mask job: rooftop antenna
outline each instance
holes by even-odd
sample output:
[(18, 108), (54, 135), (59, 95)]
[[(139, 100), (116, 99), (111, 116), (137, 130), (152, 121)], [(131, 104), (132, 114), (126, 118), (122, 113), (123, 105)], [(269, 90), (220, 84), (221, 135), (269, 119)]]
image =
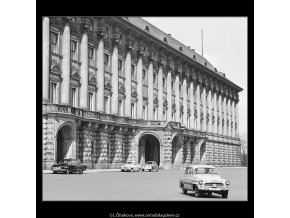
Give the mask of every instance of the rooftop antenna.
[(201, 33), (202, 43), (202, 57), (203, 55), (203, 29), (201, 29)]

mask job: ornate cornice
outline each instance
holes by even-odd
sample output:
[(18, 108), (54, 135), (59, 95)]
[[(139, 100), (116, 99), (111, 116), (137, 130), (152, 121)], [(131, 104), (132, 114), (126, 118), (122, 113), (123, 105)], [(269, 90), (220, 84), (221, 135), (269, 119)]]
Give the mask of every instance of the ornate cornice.
[(86, 17), (82, 17), (84, 18), (81, 18), (81, 31), (82, 33), (86, 33), (90, 30), (91, 30), (92, 27), (91, 26), (90, 20)]
[(96, 32), (97, 32), (97, 36), (98, 40), (101, 40), (108, 37), (107, 36), (106, 28), (100, 24), (97, 29)]
[(139, 46), (137, 50), (137, 57), (140, 58), (144, 57), (145, 55), (145, 47), (143, 46)]
[(127, 39), (126, 42), (126, 46), (125, 47), (127, 52), (132, 52), (130, 51), (134, 50), (134, 41), (130, 39)]
[(115, 26), (113, 29), (113, 31), (112, 38), (111, 38), (113, 46), (120, 46), (121, 44), (121, 34), (118, 26)]
[(168, 71), (173, 71), (174, 69), (174, 62), (170, 56), (167, 60), (166, 67)]

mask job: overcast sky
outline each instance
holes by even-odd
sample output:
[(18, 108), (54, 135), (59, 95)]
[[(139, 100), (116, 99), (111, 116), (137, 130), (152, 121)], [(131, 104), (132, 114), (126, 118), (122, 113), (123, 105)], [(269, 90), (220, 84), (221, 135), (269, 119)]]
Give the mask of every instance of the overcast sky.
[(240, 100), (239, 105), (240, 135), (247, 133), (247, 17), (208, 17), (210, 18), (202, 17), (142, 17), (146, 20), (163, 31), (169, 34), (174, 38), (186, 45), (194, 49), (197, 53), (201, 54), (201, 29), (203, 29), (203, 53), (205, 58), (215, 67), (220, 71), (226, 74), (226, 77), (233, 82), (244, 89), (243, 91), (239, 93)]

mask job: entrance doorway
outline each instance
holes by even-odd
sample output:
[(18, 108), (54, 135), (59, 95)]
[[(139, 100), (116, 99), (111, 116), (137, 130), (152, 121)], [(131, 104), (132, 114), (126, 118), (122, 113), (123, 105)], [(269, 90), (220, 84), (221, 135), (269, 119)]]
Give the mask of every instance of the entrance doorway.
[(139, 147), (138, 145), (139, 151), (139, 155), (138, 160), (141, 165), (148, 161), (155, 161), (159, 166), (160, 162), (160, 145), (159, 140), (155, 136), (148, 134), (146, 134), (141, 137), (139, 141)]
[(57, 134), (57, 144), (56, 159), (57, 163), (62, 160), (65, 159), (71, 158), (74, 159), (76, 158), (76, 148), (75, 141), (72, 134), (73, 133), (72, 128), (70, 125), (66, 125), (62, 127), (61, 127)]

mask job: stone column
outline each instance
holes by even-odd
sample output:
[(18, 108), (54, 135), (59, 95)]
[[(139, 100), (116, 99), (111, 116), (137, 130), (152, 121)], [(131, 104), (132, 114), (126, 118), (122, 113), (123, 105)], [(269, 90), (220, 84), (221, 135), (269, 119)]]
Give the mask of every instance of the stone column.
[(223, 111), (224, 115), (223, 119), (224, 117), (224, 122), (223, 135), (226, 136), (227, 134), (227, 118), (226, 103), (226, 97), (224, 94), (223, 99)]
[(191, 130), (194, 129), (194, 96), (193, 92), (194, 94), (193, 80), (191, 80), (190, 83), (190, 88), (189, 92), (190, 98), (190, 108), (191, 114), (190, 119), (190, 123), (189, 127)]
[(49, 27), (49, 19), (48, 17), (44, 17), (43, 20), (43, 46), (42, 44), (43, 52), (43, 100), (45, 101), (49, 101), (49, 58), (50, 54), (49, 45), (50, 45), (49, 36), (50, 32)]
[(218, 97), (219, 111), (219, 118), (218, 133), (220, 135), (222, 135), (222, 117), (223, 119), (222, 114), (222, 94), (220, 93), (218, 93)]
[(213, 129), (213, 133), (217, 134), (218, 133), (217, 128), (218, 128), (217, 123), (217, 116), (218, 118), (217, 111), (217, 90), (214, 90), (213, 96), (213, 100), (214, 116), (214, 120), (215, 118)]
[(229, 124), (227, 134), (227, 136), (229, 136), (230, 138), (231, 134), (231, 111), (230, 102), (230, 98), (228, 95), (227, 108), (228, 116)]
[(167, 122), (172, 121), (172, 94), (171, 79), (171, 69), (169, 69), (167, 73), (167, 101), (168, 105), (167, 116)]
[(187, 80), (186, 76), (184, 76), (183, 81), (183, 111), (184, 109), (183, 118), (183, 124), (186, 128), (187, 126)]
[(97, 101), (96, 110), (99, 112), (105, 112), (104, 103), (104, 40), (101, 38), (98, 45), (97, 56), (97, 74), (96, 76), (98, 84), (97, 97)]
[(176, 112), (176, 122), (180, 122), (180, 100), (179, 85), (179, 72), (176, 72), (175, 81), (175, 96)]
[(203, 89), (202, 93), (203, 105), (203, 118), (202, 123), (203, 121), (203, 126), (202, 131), (206, 132), (206, 113), (207, 115), (206, 106), (206, 87), (204, 86), (201, 88)]
[(61, 85), (61, 104), (68, 105), (69, 103), (70, 83), (70, 68), (71, 64), (70, 49), (70, 24), (66, 19), (66, 23), (64, 27), (62, 39), (62, 57), (63, 55), (62, 64), (62, 77), (63, 79)]
[(233, 124), (231, 136), (234, 137), (235, 137), (235, 114), (234, 103), (235, 105), (234, 99), (231, 99), (231, 108), (232, 120)]
[(162, 70), (163, 64), (161, 63), (159, 64), (158, 77), (158, 119), (159, 121), (163, 121), (163, 68)]
[(149, 55), (149, 59), (150, 63), (149, 61), (148, 74), (148, 120), (154, 120), (153, 107), (153, 97), (154, 99), (153, 90), (153, 61), (150, 57)]
[(239, 100), (238, 99), (235, 103), (236, 106), (235, 107), (236, 120), (237, 124), (236, 133), (236, 137), (239, 137), (239, 111), (238, 104)]
[(118, 46), (116, 43), (113, 48), (112, 61), (112, 95), (111, 104), (112, 102), (111, 109), (111, 114), (113, 115), (117, 115), (118, 117), (118, 111), (119, 107), (118, 100), (118, 64)]
[(209, 118), (208, 125), (208, 132), (212, 133), (212, 110), (211, 95), (211, 87), (209, 87), (208, 92), (208, 99), (207, 97), (208, 107)]
[(137, 119), (142, 119), (143, 103), (143, 94), (142, 89), (143, 91), (142, 71), (142, 57), (144, 54), (144, 47), (140, 47), (137, 52), (138, 56), (137, 71), (137, 92), (138, 96), (137, 107)]
[(199, 131), (201, 130), (200, 123), (200, 85), (198, 81), (196, 81), (196, 91), (195, 89), (196, 102), (197, 118), (197, 124), (196, 128), (198, 129), (195, 129)]
[(127, 55), (125, 61), (125, 87), (126, 91), (125, 106), (125, 116), (127, 117), (131, 117), (131, 85), (132, 87), (131, 80), (131, 55), (130, 50), (128, 50)]
[(88, 109), (88, 104), (87, 99), (88, 101), (88, 37), (86, 32), (84, 32), (82, 37), (81, 44), (81, 48), (80, 52), (81, 62), (80, 75), (81, 79), (80, 96), (80, 108)]

